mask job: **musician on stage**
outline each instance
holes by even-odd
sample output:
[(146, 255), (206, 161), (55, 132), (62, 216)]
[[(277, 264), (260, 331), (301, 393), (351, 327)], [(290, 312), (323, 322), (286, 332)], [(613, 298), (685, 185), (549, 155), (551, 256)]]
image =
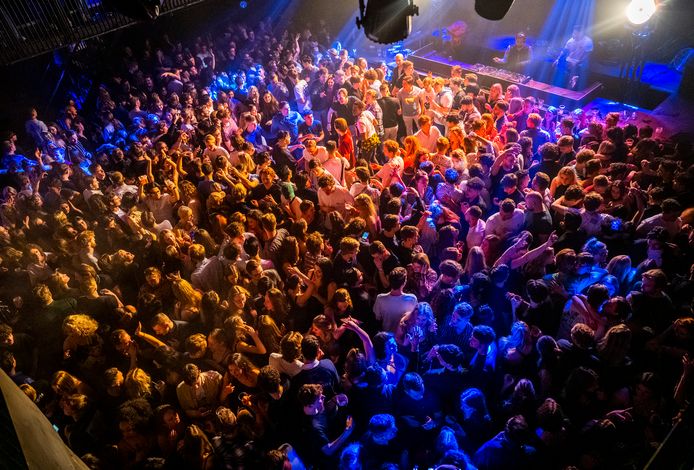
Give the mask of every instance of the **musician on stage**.
[(588, 58), (593, 50), (593, 43), (592, 39), (585, 35), (582, 29), (578, 26), (574, 27), (572, 36), (566, 43), (559, 56), (555, 61), (553, 65), (558, 68), (559, 74), (562, 74), (562, 80), (568, 79), (569, 88), (576, 89), (580, 78), (587, 72), (586, 67)]
[(500, 64), (505, 64), (507, 69), (522, 73), (526, 65), (530, 63), (532, 59), (532, 48), (526, 44), (526, 37), (524, 33), (516, 34), (514, 44), (508, 46), (503, 57), (494, 57), (494, 62)]

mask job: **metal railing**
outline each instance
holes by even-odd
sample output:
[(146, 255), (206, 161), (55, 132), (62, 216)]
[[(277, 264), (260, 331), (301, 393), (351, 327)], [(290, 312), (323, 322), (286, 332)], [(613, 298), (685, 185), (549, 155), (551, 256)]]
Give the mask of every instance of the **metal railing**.
[[(114, 11), (101, 0), (5, 0), (0, 3), (0, 64), (7, 65), (27, 59), (135, 24), (138, 20)], [(199, 3), (205, 0), (164, 0), (159, 13), (163, 15)], [(115, 2), (134, 5), (138, 0), (116, 0)]]
[(681, 410), (679, 418), (646, 464), (642, 469), (647, 470), (691, 470), (694, 466), (694, 452), (690, 444), (694, 438), (694, 410), (691, 404), (687, 404), (685, 408)]

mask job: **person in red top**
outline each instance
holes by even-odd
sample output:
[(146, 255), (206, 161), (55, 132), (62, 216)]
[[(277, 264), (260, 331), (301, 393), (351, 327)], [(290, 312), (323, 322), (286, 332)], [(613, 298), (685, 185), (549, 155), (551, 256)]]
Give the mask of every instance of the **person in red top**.
[(337, 118), (334, 123), (335, 129), (339, 136), (338, 149), (341, 156), (347, 159), (350, 164), (350, 168), (354, 168), (356, 163), (356, 157), (353, 139), (346, 120), (343, 118)]

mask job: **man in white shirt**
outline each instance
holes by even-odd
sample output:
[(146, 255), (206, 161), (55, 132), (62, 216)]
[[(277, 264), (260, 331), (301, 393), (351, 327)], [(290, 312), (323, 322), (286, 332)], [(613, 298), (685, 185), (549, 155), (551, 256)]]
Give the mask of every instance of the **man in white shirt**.
[(341, 186), (346, 186), (346, 178), (345, 180), (346, 173), (349, 168), (349, 163), (345, 158), (341, 156), (337, 150), (337, 143), (331, 140), (326, 143), (326, 150), (327, 158), (323, 162), (323, 168), (330, 173)]
[(296, 84), (294, 88), (294, 93), (298, 112), (301, 113), (311, 109), (311, 99), (309, 89), (310, 74), (310, 70), (303, 70), (301, 73), (301, 78)]
[(224, 156), (228, 161), (230, 157), (227, 150), (220, 146), (216, 145), (216, 140), (214, 136), (209, 133), (205, 138), (205, 149), (203, 152), (203, 161), (209, 161), (210, 163), (214, 162), (215, 158), (220, 155)]
[(645, 237), (653, 228), (657, 226), (665, 228), (672, 240), (681, 230), (683, 222), (680, 216), (682, 208), (679, 202), (674, 199), (665, 199), (661, 205), (663, 212), (654, 216), (647, 218), (640, 223), (636, 231), (637, 236)]
[(580, 27), (575, 27), (572, 32), (572, 36), (565, 45), (565, 49), (567, 53), (566, 59), (568, 63), (574, 66), (579, 65), (585, 61), (590, 53), (593, 51), (593, 40), (584, 34)]
[(441, 133), (439, 129), (433, 125), (430, 117), (426, 115), (422, 115), (418, 119), (419, 130), (414, 135), (417, 139), (421, 147), (425, 149), (430, 153), (436, 152), (436, 144), (439, 137), (441, 137)]
[(356, 198), (359, 194), (366, 194), (370, 196), (375, 205), (379, 204), (380, 191), (369, 183), (371, 177), (367, 168), (361, 167), (356, 167), (355, 172), (357, 179), (350, 187), (349, 190), (351, 195)]
[(579, 76), (583, 74), (583, 70), (588, 58), (594, 47), (592, 39), (585, 35), (580, 27), (576, 26), (573, 31), (572, 37), (567, 41), (560, 56), (554, 63), (555, 66), (559, 65), (568, 72), (569, 80), (569, 88), (574, 89), (578, 86)]
[(382, 322), (382, 330), (395, 334), (402, 318), (416, 308), (418, 302), (416, 296), (412, 294), (402, 293), (407, 280), (407, 273), (405, 268), (399, 267), (392, 270), (388, 275), (390, 292), (378, 295), (375, 302), (373, 311), (376, 319)]
[(446, 127), (446, 120), (451, 108), (453, 100), (453, 95), (450, 89), (444, 87), (446, 81), (442, 78), (438, 77), (434, 79), (433, 86), (434, 91), (436, 94), (434, 101), (430, 105), (429, 113), (433, 120), (433, 123), (441, 130), (445, 131)]
[(307, 139), (304, 143), (305, 147), (303, 151), (303, 164), (305, 169), (308, 169), (309, 162), (315, 159), (323, 163), (328, 159), (327, 149), (323, 146), (318, 146), (315, 139)]
[(355, 117), (356, 115), (356, 121), (355, 126), (357, 133), (356, 137), (358, 142), (362, 142), (371, 138), (378, 133), (375, 126), (376, 120), (375, 116), (371, 112), (366, 110), (366, 106), (361, 100), (356, 100), (351, 108)]
[(138, 187), (134, 185), (130, 185), (125, 183), (123, 173), (116, 171), (111, 174), (111, 180), (114, 184), (109, 188), (108, 192), (115, 194), (119, 197), (122, 198), (125, 193), (129, 193), (138, 194)]
[(166, 220), (173, 220), (173, 207), (178, 198), (178, 189), (170, 187), (168, 189), (172, 193), (162, 193), (159, 187), (155, 185), (151, 185), (151, 187), (147, 190), (146, 195), (142, 201), (149, 211), (151, 211), (157, 223), (160, 223)]
[(348, 216), (346, 208), (346, 204), (354, 204), (354, 199), (346, 188), (336, 185), (335, 180), (331, 174), (325, 174), (318, 179), (318, 187), (319, 185), (318, 195), (319, 205), (322, 212), (327, 214), (333, 211), (338, 211), (346, 220)]
[(481, 246), (483, 240), (486, 234), (486, 224), (484, 220), (482, 220), (482, 210), (477, 206), (471, 206), (465, 212), (464, 217), (469, 226), (468, 232), (466, 236), (466, 243), (468, 250), (473, 247), (477, 246)]
[(166, 180), (165, 184), (167, 192), (163, 193), (159, 186), (153, 183), (143, 184), (145, 182), (140, 182), (138, 197), (141, 202), (153, 215), (157, 223), (174, 220), (173, 213), (174, 204), (179, 200), (178, 179), (178, 171), (174, 167), (173, 172), (172, 180)]
[(491, 234), (496, 235), (503, 241), (510, 239), (519, 233), (523, 227), (524, 223), (524, 212), (516, 207), (515, 202), (510, 199), (504, 199), (501, 204), (499, 212), (489, 217), (486, 223), (485, 232), (486, 236)]

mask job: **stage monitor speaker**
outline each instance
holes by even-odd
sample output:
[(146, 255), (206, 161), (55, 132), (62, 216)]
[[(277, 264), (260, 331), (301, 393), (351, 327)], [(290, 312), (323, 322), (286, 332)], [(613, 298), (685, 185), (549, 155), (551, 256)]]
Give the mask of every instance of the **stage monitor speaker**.
[(694, 99), (694, 55), (692, 55), (688, 58), (683, 70), (681, 80), (678, 92), (679, 96), (687, 98)]
[(503, 19), (512, 5), (514, 0), (475, 0), (475, 11), (482, 17), (488, 20), (497, 21)]

